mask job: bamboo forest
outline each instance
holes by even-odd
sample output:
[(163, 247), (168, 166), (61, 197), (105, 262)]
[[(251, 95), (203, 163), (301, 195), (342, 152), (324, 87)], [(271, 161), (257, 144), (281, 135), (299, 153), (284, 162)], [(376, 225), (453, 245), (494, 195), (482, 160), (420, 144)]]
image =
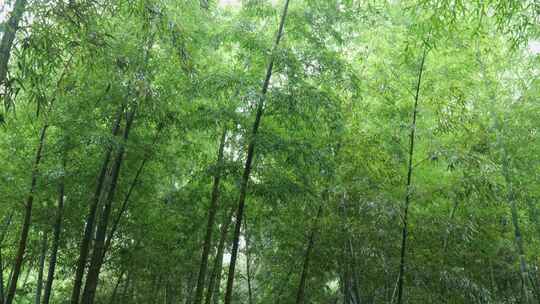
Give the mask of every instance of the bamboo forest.
[(0, 304), (305, 304), (540, 303), (540, 0), (2, 0), (0, 8)]

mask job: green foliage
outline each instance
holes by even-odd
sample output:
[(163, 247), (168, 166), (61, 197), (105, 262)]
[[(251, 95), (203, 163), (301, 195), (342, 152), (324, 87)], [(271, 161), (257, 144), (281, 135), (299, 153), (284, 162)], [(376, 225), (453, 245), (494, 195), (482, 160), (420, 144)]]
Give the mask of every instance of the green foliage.
[[(537, 1), (414, 1), (291, 1), (282, 43), (271, 54), (283, 1), (210, 1), (207, 9), (201, 1), (143, 0), (114, 1), (29, 2), (9, 63), (9, 80), (1, 89), (8, 108), (0, 117), (0, 218), (13, 214), (13, 222), (0, 228), (5, 237), (1, 245), (4, 283), (15, 259), (22, 220), (34, 172), (36, 179), (31, 229), (15, 303), (31, 303), (35, 295), (42, 234), (54, 230), (59, 184), (65, 179), (65, 203), (52, 303), (68, 303), (80, 241), (105, 151), (126, 148), (108, 226), (120, 218), (100, 275), (96, 303), (192, 303), (215, 173), (222, 173), (207, 279), (211, 273), (221, 233), (232, 208), (236, 209), (243, 166), (261, 87), (271, 55), (276, 56), (255, 151), (246, 204), (247, 229), (242, 229), (233, 303), (248, 303), (246, 249), (250, 254), (250, 279), (253, 303), (294, 303), (308, 255), (304, 303), (390, 303), (395, 302), (411, 128), (416, 127), (405, 281), (405, 303), (529, 303), (540, 298), (540, 206), (540, 148), (539, 57), (526, 44), (539, 39), (539, 7)], [(137, 112), (127, 142), (110, 133), (118, 112), (122, 114), (122, 131), (128, 110)], [(215, 296), (222, 302), (235, 216), (226, 240), (220, 290)], [(427, 55), (419, 92), (417, 124), (411, 125), (421, 56)], [(41, 163), (34, 168), (40, 130), (48, 126)], [(216, 157), (222, 130), (227, 130), (224, 163), (219, 168)], [(526, 263), (528, 281), (522, 282), (521, 256)], [(135, 182), (125, 213), (120, 209)], [(313, 250), (307, 255), (310, 237), (314, 236)], [(522, 249), (515, 228), (521, 229)], [(145, 161), (140, 178), (134, 178)]]

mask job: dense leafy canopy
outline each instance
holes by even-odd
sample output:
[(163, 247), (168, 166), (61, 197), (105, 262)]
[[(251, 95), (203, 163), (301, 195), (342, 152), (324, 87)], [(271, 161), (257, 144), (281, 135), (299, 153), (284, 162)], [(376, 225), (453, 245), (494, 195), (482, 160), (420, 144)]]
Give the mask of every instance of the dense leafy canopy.
[(1, 11), (0, 92), (3, 104), (0, 125), (0, 303), (226, 303), (537, 303), (540, 299), (540, 49), (540, 2), (532, 0), (402, 0), (398, 1), (312, 0), (271, 1), (73, 0), (63, 1), (12, 0), (5, 3)]

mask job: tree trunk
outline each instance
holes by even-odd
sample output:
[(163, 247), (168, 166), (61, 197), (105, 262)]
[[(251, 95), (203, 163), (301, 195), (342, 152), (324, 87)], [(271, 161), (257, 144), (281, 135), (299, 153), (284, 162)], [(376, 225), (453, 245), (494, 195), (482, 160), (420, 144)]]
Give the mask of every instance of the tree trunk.
[(246, 274), (248, 286), (248, 304), (253, 304), (253, 294), (251, 286), (251, 258), (249, 250), (249, 236), (247, 222), (247, 217), (244, 217), (244, 235), (246, 239), (246, 246), (245, 250), (246, 258)]
[(343, 225), (342, 231), (344, 238), (343, 248), (342, 267), (344, 274), (344, 280), (345, 296), (347, 299), (347, 303), (356, 304), (361, 302), (359, 288), (359, 280), (356, 271), (356, 259), (351, 238), (351, 233), (348, 227), (348, 208), (346, 200), (346, 193), (343, 193), (341, 199), (341, 213)]
[(322, 214), (323, 205), (322, 202), (319, 206), (317, 213), (308, 241), (308, 243), (304, 257), (301, 275), (295, 303), (300, 304), (304, 303), (305, 291), (305, 287), (310, 259), (314, 244), (315, 236), (317, 232), (318, 222)]
[(132, 272), (130, 271), (128, 271), (126, 280), (124, 284), (124, 287), (122, 292), (121, 301), (120, 303), (130, 303), (127, 301), (128, 297), (129, 286), (131, 285), (132, 279)]
[(193, 293), (195, 287), (195, 283), (194, 278), (196, 274), (195, 275), (195, 271), (191, 271), (193, 272), (190, 272), (187, 283), (186, 290), (185, 304), (192, 304), (194, 294)]
[[(342, 292), (343, 297), (342, 302), (343, 300), (343, 304), (347, 304), (348, 296), (348, 292), (346, 286), (345, 274), (345, 270), (343, 269), (342, 270), (343, 273), (339, 275), (339, 280), (340, 286), (339, 286)], [(341, 267), (343, 268), (345, 267)]]
[(201, 304), (205, 283), (205, 279), (207, 270), (208, 258), (209, 257), (212, 240), (213, 229), (215, 220), (215, 216), (218, 210), (219, 190), (221, 176), (221, 172), (223, 164), (223, 154), (227, 131), (224, 127), (219, 146), (215, 172), (213, 180), (213, 185), (210, 204), (208, 212), (208, 219), (200, 265), (199, 270), (196, 290), (194, 304)]
[[(9, 290), (9, 281), (10, 283), (12, 276), (13, 278), (13, 267), (11, 267), (9, 274), (7, 279), (6, 286), (5, 290)], [(6, 295), (4, 298), (4, 303), (6, 299)]]
[(244, 225), (245, 245), (246, 267), (246, 271), (248, 290), (248, 304), (253, 304), (252, 290), (251, 277), (250, 265), (251, 261), (250, 258), (249, 243), (249, 238), (247, 222), (247, 217), (244, 217)]
[(515, 196), (513, 188), (513, 183), (511, 179), (509, 167), (509, 159), (503, 146), (503, 163), (502, 165), (504, 178), (507, 185), (507, 198), (511, 211), (511, 215), (517, 249), (519, 257), (521, 279), (522, 281), (522, 295), (523, 303), (527, 304), (531, 303), (531, 292), (529, 286), (530, 280), (527, 263), (525, 257), (524, 246), (519, 223), (519, 219)]
[(0, 304), (3, 304), (4, 302), (4, 289), (3, 272), (3, 265), (2, 248), (0, 243)]
[[(0, 43), (0, 86), (5, 85), (7, 86), (6, 80), (9, 60), (10, 58), (12, 46), (19, 26), (20, 21), (26, 9), (27, 0), (16, 0), (14, 4), (13, 10), (5, 26), (4, 34)], [(6, 109), (8, 106), (6, 104)]]
[(427, 54), (427, 49), (425, 46), (423, 53), (419, 71), (414, 103), (412, 123), (410, 136), (409, 155), (406, 189), (405, 201), (403, 218), (402, 237), (399, 269), (397, 295), (397, 304), (403, 304), (403, 281), (406, 259), (406, 244), (408, 233), (408, 210), (410, 202), (412, 189), (411, 187), (412, 181), (414, 148), (418, 103), (420, 90), (425, 61)]
[[(528, 287), (530, 278), (528, 274), (527, 264), (525, 257), (523, 241), (519, 224), (519, 219), (512, 179), (510, 172), (510, 159), (507, 153), (506, 147), (502, 137), (502, 133), (504, 130), (499, 119), (494, 111), (489, 112), (491, 113), (494, 125), (494, 130), (496, 137), (496, 143), (501, 152), (502, 174), (507, 187), (507, 201), (510, 206), (511, 215), (513, 228), (514, 228), (514, 236), (519, 257), (518, 257), (520, 265), (519, 266), (522, 286), (521, 291), (521, 302), (526, 304), (531, 303), (531, 295)], [(485, 74), (485, 67), (482, 61), (479, 60), (480, 65), (484, 74)], [(495, 100), (496, 96), (492, 94), (491, 99)], [(493, 104), (493, 108), (495, 108), (495, 104)]]
[(57, 259), (60, 238), (62, 227), (63, 216), (64, 202), (65, 178), (66, 162), (66, 155), (64, 154), (62, 162), (62, 175), (60, 176), (58, 188), (58, 203), (55, 222), (53, 233), (53, 238), (51, 252), (48, 269), (47, 279), (45, 287), (43, 300), (43, 304), (49, 304), (50, 299), (51, 295), (54, 278)]
[[(452, 223), (459, 205), (459, 198), (456, 198), (454, 202), (453, 207), (450, 213), (449, 219), (449, 223)], [(445, 253), (448, 251), (448, 247), (450, 234), (450, 231), (446, 232), (444, 237), (443, 244), (443, 252)], [(446, 258), (446, 254), (444, 256), (444, 258)], [(445, 264), (446, 263), (443, 263), (443, 267)]]
[(361, 303), (359, 288), (359, 284), (358, 277), (356, 273), (355, 257), (349, 233), (345, 232), (346, 238), (344, 246), (344, 251), (343, 266), (344, 275), (345, 285), (344, 285), (346, 293), (347, 303), (354, 304)]
[(24, 218), (22, 226), (18, 250), (15, 258), (15, 262), (13, 267), (13, 271), (6, 299), (6, 304), (12, 304), (17, 287), (17, 283), (20, 273), (26, 248), (29, 231), (31, 223), (31, 216), (35, 190), (37, 182), (37, 177), (39, 170), (39, 166), (42, 156), (42, 152), (45, 141), (46, 133), (48, 126), (44, 125), (41, 130), (41, 133), (33, 167), (30, 188), (26, 202)]
[(151, 288), (148, 293), (150, 298), (148, 299), (147, 303), (158, 303), (158, 300), (160, 292), (162, 279), (162, 275), (160, 273), (158, 276), (154, 275), (153, 283), (152, 284)]
[(231, 304), (236, 262), (239, 244), (240, 231), (242, 224), (242, 220), (248, 183), (250, 176), (254, 153), (255, 143), (259, 127), (264, 110), (265, 98), (269, 85), (272, 74), (275, 53), (281, 39), (289, 5), (289, 0), (285, 0), (285, 3), (281, 18), (277, 35), (272, 51), (271, 57), (267, 69), (265, 79), (263, 83), (260, 100), (258, 101), (256, 114), (249, 140), (247, 155), (243, 174), (241, 182), (237, 213), (236, 214), (234, 235), (233, 236), (233, 244), (227, 282), (224, 304)]
[(125, 269), (123, 269), (120, 274), (118, 278), (110, 298), (109, 304), (114, 304), (115, 302), (116, 295), (118, 290), (118, 288), (122, 280), (122, 278), (125, 272)]
[[(536, 234), (537, 238), (540, 234), (540, 223), (538, 219), (538, 210), (536, 205), (531, 197), (526, 197), (525, 199), (528, 205), (529, 221), (534, 224)], [(538, 303), (540, 303), (540, 288), (538, 280), (537, 272), (532, 271), (529, 273), (531, 284), (533, 291), (534, 295), (536, 298)], [(536, 264), (529, 268), (533, 269), (538, 269), (538, 265)], [(539, 261), (537, 256), (533, 258), (535, 261)]]
[[(443, 243), (443, 254), (441, 266), (445, 267), (447, 262), (447, 256), (450, 239), (451, 234), (450, 231), (450, 226), (454, 218), (458, 208), (461, 197), (457, 197), (454, 201), (453, 207), (450, 213), (449, 220), (448, 231), (445, 233)], [(441, 276), (439, 281), (440, 283), (439, 299), (441, 303), (448, 303), (447, 289), (446, 284), (441, 272)], [(468, 197), (467, 193), (464, 198)]]
[[(90, 248), (90, 244), (94, 228), (94, 224), (100, 197), (104, 183), (108, 167), (112, 152), (112, 145), (109, 145), (106, 150), (100, 171), (97, 179), (96, 190), (94, 193), (92, 201), (89, 207), (89, 211), (86, 219), (86, 223), (83, 237), (81, 241), (79, 254), (72, 293), (70, 301), (71, 304), (78, 304), (81, 290), (85, 267)], [(116, 115), (115, 122), (113, 123), (112, 134), (114, 137), (118, 134), (123, 112), (123, 107), (121, 107)]]
[(351, 270), (348, 268), (346, 263), (344, 263), (343, 267), (342, 284), (343, 294), (343, 298), (344, 304), (356, 304), (354, 296), (352, 291), (352, 287)]
[[(12, 210), (6, 218), (5, 218), (0, 237), (0, 304), (3, 304), (4, 302), (5, 297), (4, 292), (4, 278), (3, 274), (4, 268), (4, 264), (2, 254), (2, 247), (3, 241), (10, 225), (13, 216), (13, 212)], [(9, 281), (9, 276), (8, 279)]]
[(111, 228), (107, 236), (104, 247), (103, 252), (102, 260), (104, 260), (106, 254), (110, 248), (111, 244), (123, 215), (127, 209), (130, 199), (132, 193), (134, 189), (138, 182), (141, 173), (148, 159), (149, 158), (144, 158), (139, 167), (127, 193), (123, 201), (120, 209), (117, 215), (113, 221)]
[(165, 299), (165, 303), (168, 304), (172, 304), (176, 303), (176, 294), (174, 289), (172, 285), (169, 281), (167, 281), (166, 288)]
[(43, 235), (42, 244), (42, 249), (39, 261), (38, 274), (35, 299), (35, 304), (41, 304), (41, 298), (43, 287), (43, 280), (45, 261), (46, 256), (47, 252), (48, 240), (48, 233), (44, 231)]
[(537, 239), (539, 236), (540, 238), (540, 226), (539, 215), (540, 217), (539, 211), (535, 202), (533, 202), (533, 198), (529, 197), (526, 198), (526, 199), (528, 210), (529, 217), (529, 221), (534, 224)]
[(356, 262), (356, 257), (351, 238), (349, 236), (348, 240), (350, 255), (351, 261), (351, 265), (353, 289), (353, 293), (355, 297), (355, 303), (361, 303), (362, 301), (360, 290), (360, 283), (357, 271)]
[(128, 138), (134, 117), (134, 111), (130, 111), (127, 119), (123, 137), (123, 143), (120, 147), (115, 158), (108, 182), (108, 188), (104, 189), (102, 194), (104, 198), (105, 203), (102, 210), (99, 224), (98, 225), (92, 255), (84, 289), (81, 303), (86, 304), (91, 304), (94, 302), (95, 294), (99, 280), (99, 276), (104, 256), (104, 246), (108, 223), (117, 184), (125, 149), (125, 144)]
[(205, 300), (205, 304), (210, 304), (213, 296), (214, 298), (214, 304), (219, 304), (219, 293), (221, 282), (221, 278), (223, 263), (223, 257), (225, 245), (227, 238), (228, 233), (234, 212), (234, 208), (231, 208), (230, 212), (225, 216), (221, 229), (221, 233), (217, 251), (211, 275), (209, 280), (208, 287)]
[(23, 287), (27, 285), (29, 277), (30, 277), (30, 273), (32, 272), (34, 266), (35, 260), (33, 259), (31, 259), (30, 262), (29, 266), (28, 266), (26, 274), (24, 278), (22, 286), (24, 286)]
[[(127, 193), (124, 199), (116, 217), (114, 219), (110, 230), (107, 236), (104, 247), (102, 260), (104, 261), (106, 254), (110, 248), (111, 244), (119, 225), (122, 218), (124, 214), (127, 210), (130, 200), (132, 194), (139, 181), (140, 176), (146, 164), (150, 158), (150, 153), (147, 153), (140, 165), (131, 183)], [(159, 135), (162, 130), (163, 126), (159, 126), (157, 130), (152, 146), (155, 146), (159, 137)]]
[(280, 285), (277, 289), (277, 291), (275, 297), (275, 303), (278, 304), (279, 304), (284, 292), (292, 274), (294, 269), (294, 265), (290, 267), (286, 275), (286, 278)]

